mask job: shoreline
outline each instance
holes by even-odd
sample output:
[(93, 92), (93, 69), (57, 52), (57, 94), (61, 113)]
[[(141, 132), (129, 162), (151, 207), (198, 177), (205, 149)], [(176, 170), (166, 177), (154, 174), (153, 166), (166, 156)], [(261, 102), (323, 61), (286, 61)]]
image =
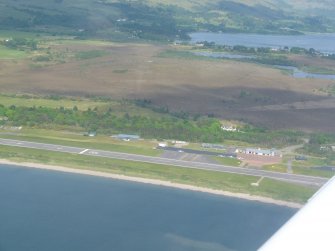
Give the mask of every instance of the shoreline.
[(0, 164), (7, 165), (13, 165), (21, 167), (31, 168), (68, 173), (87, 175), (106, 178), (133, 182), (153, 185), (173, 188), (205, 193), (230, 197), (252, 201), (255, 201), (270, 204), (274, 204), (280, 206), (284, 206), (294, 208), (300, 208), (304, 205), (298, 203), (283, 201), (261, 196), (253, 195), (242, 193), (238, 193), (196, 186), (155, 179), (136, 177), (132, 176), (128, 176), (120, 174), (114, 174), (100, 171), (96, 171), (87, 169), (83, 169), (75, 168), (44, 164), (27, 162), (16, 162), (4, 159), (0, 159)]

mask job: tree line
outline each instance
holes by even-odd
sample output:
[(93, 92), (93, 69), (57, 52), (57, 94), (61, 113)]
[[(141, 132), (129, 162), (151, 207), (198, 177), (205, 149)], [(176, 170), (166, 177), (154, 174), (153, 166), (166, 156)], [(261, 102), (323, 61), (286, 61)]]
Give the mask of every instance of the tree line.
[(244, 126), (242, 132), (229, 132), (221, 130), (221, 123), (219, 119), (212, 117), (179, 117), (168, 114), (160, 116), (131, 115), (127, 113), (121, 115), (114, 113), (111, 108), (100, 109), (98, 108), (81, 111), (76, 106), (71, 109), (62, 107), (58, 108), (36, 107), (18, 107), (13, 105), (9, 107), (0, 104), (0, 125), (5, 125), (35, 127), (60, 126), (77, 127), (87, 131), (96, 131), (101, 134), (126, 133), (137, 134), (144, 138), (169, 139), (183, 140), (193, 142), (221, 143), (226, 139), (248, 142), (262, 146), (272, 147), (299, 143), (302, 133), (294, 132), (272, 131), (267, 130), (250, 126)]

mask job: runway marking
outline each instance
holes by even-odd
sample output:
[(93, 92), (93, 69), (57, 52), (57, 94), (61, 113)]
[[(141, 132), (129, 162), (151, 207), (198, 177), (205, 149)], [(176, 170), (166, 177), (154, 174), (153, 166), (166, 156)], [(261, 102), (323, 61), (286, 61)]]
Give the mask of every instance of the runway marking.
[(258, 187), (260, 183), (264, 178), (263, 176), (255, 183), (251, 183), (252, 186), (254, 186)]
[(82, 151), (78, 154), (83, 154), (89, 150), (90, 149), (86, 149)]
[[(297, 183), (309, 184), (311, 185), (320, 186), (328, 180), (325, 178), (302, 175), (282, 173), (253, 169), (248, 169), (240, 167), (233, 167), (216, 164), (211, 164), (182, 160), (177, 160), (178, 156), (182, 155), (184, 157), (185, 154), (176, 153), (176, 159), (169, 159), (162, 157), (151, 157), (126, 153), (114, 152), (92, 149), (94, 150), (75, 147), (64, 146), (51, 144), (45, 144), (34, 142), (12, 140), (0, 138), (0, 145), (14, 146), (19, 147), (52, 151), (59, 151), (71, 153), (82, 154), (103, 157), (118, 159), (122, 159), (130, 161), (138, 161), (148, 163), (161, 164), (187, 168), (192, 168), (204, 170), (208, 170), (246, 175), (256, 176)], [(261, 179), (254, 183), (260, 186)], [(57, 147), (62, 147), (62, 150), (58, 150)]]

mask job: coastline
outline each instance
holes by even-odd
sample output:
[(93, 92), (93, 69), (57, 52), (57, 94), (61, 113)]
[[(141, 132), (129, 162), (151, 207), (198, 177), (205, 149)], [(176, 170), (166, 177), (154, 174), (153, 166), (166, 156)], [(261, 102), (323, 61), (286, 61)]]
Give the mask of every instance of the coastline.
[(205, 193), (224, 196), (231, 197), (270, 204), (274, 204), (280, 206), (284, 206), (294, 208), (300, 208), (304, 205), (297, 203), (284, 201), (260, 196), (247, 194), (243, 193), (237, 193), (226, 191), (184, 184), (167, 181), (162, 180), (129, 176), (118, 174), (114, 174), (100, 171), (96, 171), (87, 169), (82, 169), (66, 167), (61, 166), (44, 164), (27, 162), (16, 162), (4, 159), (0, 159), (0, 164), (7, 165), (13, 165), (23, 167), (54, 171), (77, 174), (87, 175), (106, 178), (140, 183), (153, 185), (174, 188), (192, 191)]

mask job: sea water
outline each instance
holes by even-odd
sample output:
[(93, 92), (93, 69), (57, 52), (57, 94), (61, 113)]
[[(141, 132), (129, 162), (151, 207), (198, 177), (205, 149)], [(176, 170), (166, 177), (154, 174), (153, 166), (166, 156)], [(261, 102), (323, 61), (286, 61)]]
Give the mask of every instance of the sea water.
[(90, 176), (6, 165), (0, 165), (0, 251), (7, 251), (77, 251), (98, 251), (106, 250), (127, 251), (202, 250), (210, 251), (225, 250), (255, 250), (295, 213), (296, 209), (257, 202), (177, 189)]
[(237, 45), (241, 45), (249, 47), (268, 47), (272, 48), (295, 47), (299, 47), (307, 49), (313, 48), (321, 52), (326, 53), (335, 54), (335, 34), (333, 33), (324, 34), (324, 33), (313, 34), (299, 35), (273, 35), (251, 34), (227, 33), (196, 32), (190, 34), (191, 39), (191, 43), (201, 42), (203, 41), (214, 42), (219, 45), (228, 45), (232, 46)]

